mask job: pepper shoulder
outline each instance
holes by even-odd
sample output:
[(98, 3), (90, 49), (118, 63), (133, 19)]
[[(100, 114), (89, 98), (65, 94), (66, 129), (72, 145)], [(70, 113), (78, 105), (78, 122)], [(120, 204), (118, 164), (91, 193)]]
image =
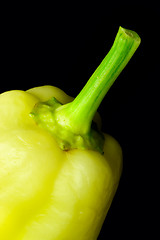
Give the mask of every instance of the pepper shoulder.
[(111, 136), (107, 134), (104, 134), (105, 138), (104, 149), (104, 156), (107, 160), (111, 168), (114, 173), (113, 175), (114, 175), (116, 179), (115, 180), (116, 182), (119, 181), (120, 176), (121, 176), (123, 164), (123, 154), (122, 149), (120, 145), (116, 139)]
[(35, 104), (39, 101), (38, 98), (37, 98), (26, 92), (21, 90), (11, 90), (13, 91), (8, 91), (1, 94), (0, 95), (0, 113), (1, 119), (0, 124), (0, 128), (8, 129), (18, 127), (25, 123), (29, 122), (31, 121), (31, 117), (30, 119), (29, 114), (33, 108)]

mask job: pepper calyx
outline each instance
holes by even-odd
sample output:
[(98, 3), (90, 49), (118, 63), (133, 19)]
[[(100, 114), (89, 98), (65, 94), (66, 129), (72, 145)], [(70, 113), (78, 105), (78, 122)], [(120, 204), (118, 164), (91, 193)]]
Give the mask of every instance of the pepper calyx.
[(98, 129), (95, 122), (93, 122), (92, 126), (89, 132), (84, 134), (75, 133), (69, 125), (67, 126), (66, 122), (64, 119), (60, 119), (57, 115), (62, 110), (64, 105), (61, 104), (56, 98), (52, 97), (52, 98), (45, 102), (41, 102), (37, 103), (30, 114), (31, 117), (33, 118), (37, 125), (46, 130), (55, 138), (60, 148), (65, 151), (72, 149), (83, 149), (94, 150), (99, 152), (103, 155), (104, 136), (103, 135)]

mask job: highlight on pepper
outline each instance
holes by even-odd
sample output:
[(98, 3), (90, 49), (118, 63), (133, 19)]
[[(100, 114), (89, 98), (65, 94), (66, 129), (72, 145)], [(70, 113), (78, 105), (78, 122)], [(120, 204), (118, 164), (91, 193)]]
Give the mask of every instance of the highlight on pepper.
[(118, 142), (112, 137), (107, 134), (102, 132), (100, 126), (100, 118), (97, 112), (98, 107), (114, 82), (134, 54), (140, 43), (140, 38), (136, 32), (120, 27), (112, 47), (104, 59), (75, 99), (69, 96), (58, 88), (49, 85), (32, 88), (27, 91), (17, 90), (8, 91), (0, 94), (0, 186), (0, 239), (7, 240), (97, 240), (105, 218), (117, 189), (122, 171), (122, 151)]

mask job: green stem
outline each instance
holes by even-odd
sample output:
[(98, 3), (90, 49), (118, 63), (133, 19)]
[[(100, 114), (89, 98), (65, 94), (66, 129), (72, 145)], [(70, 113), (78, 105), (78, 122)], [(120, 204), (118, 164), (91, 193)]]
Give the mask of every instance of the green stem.
[(126, 65), (138, 47), (140, 43), (140, 38), (137, 33), (120, 27), (116, 37), (113, 45), (111, 49), (107, 55), (93, 74), (85, 86), (76, 98), (70, 103), (63, 105), (61, 105), (54, 97), (45, 103), (40, 103), (36, 105), (31, 114), (31, 115), (37, 123), (37, 124), (51, 133), (55, 138), (61, 149), (66, 150), (75, 148), (84, 149), (90, 149), (98, 151), (103, 153), (103, 147), (104, 139), (103, 134), (91, 128), (92, 120), (101, 102), (115, 80)]
[(63, 110), (61, 116), (67, 118), (67, 121), (74, 132), (78, 134), (84, 134), (90, 131), (91, 122), (101, 102), (108, 91), (118, 76), (124, 68), (131, 58), (138, 47), (140, 43), (140, 38), (137, 33), (120, 27), (116, 37), (113, 45), (111, 49), (107, 55), (93, 74), (85, 86), (73, 102), (64, 108), (64, 112)]

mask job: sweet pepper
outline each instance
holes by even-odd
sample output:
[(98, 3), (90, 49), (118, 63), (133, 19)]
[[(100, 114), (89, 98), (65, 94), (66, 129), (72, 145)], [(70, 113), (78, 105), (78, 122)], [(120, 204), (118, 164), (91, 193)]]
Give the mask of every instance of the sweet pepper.
[(101, 132), (100, 127), (100, 118), (97, 112), (98, 107), (107, 92), (117, 77), (126, 65), (136, 50), (140, 43), (140, 37), (135, 32), (120, 27), (113, 45), (111, 49), (100, 65), (91, 77), (78, 96), (74, 99), (70, 97), (61, 90), (52, 86), (35, 87), (26, 91), (18, 90), (13, 90), (0, 94), (0, 240), (96, 240), (98, 236), (103, 223), (117, 188), (121, 174), (122, 168), (122, 151), (120, 146), (116, 140), (110, 136)]

